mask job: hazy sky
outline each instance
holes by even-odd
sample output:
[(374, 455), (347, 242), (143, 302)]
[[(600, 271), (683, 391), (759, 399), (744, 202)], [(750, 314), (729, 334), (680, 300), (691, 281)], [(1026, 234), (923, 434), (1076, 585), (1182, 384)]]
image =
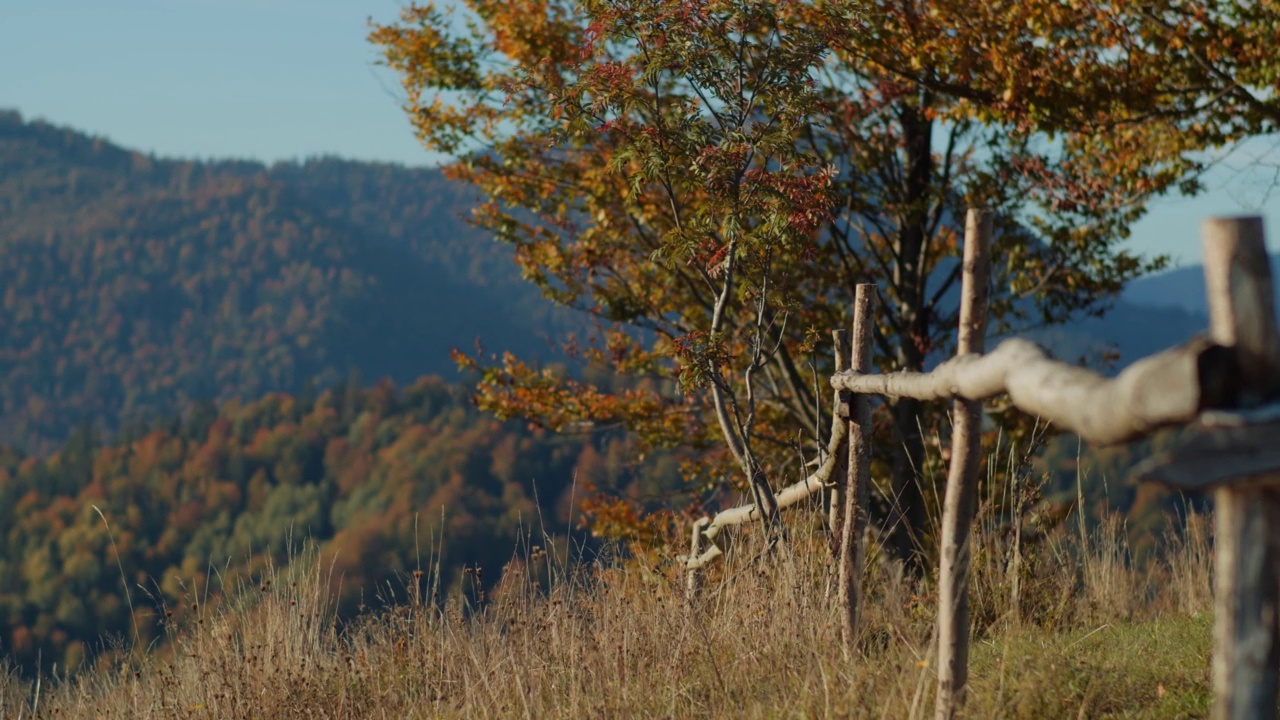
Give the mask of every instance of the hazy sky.
[[(121, 145), (166, 156), (205, 158), (239, 157), (271, 161), (325, 154), (419, 165), (434, 163), (416, 142), (399, 106), (401, 94), (394, 74), (376, 65), (376, 50), (365, 41), (370, 17), (383, 22), (394, 19), (402, 3), (388, 0), (2, 0), (0, 16), (0, 108), (17, 108), (26, 118), (39, 118), (106, 137)], [(1280, 177), (1270, 197), (1263, 196), (1277, 169), (1251, 166), (1242, 159), (1233, 162), (1245, 172), (1217, 172), (1210, 178), (1211, 192), (1193, 200), (1171, 197), (1155, 202), (1148, 216), (1133, 228), (1132, 248), (1146, 253), (1168, 252), (1188, 263), (1199, 261), (1199, 221), (1211, 214), (1265, 214), (1271, 247), (1280, 249)], [(1257, 142), (1240, 155), (1265, 153), (1270, 163), (1280, 166), (1278, 140)]]

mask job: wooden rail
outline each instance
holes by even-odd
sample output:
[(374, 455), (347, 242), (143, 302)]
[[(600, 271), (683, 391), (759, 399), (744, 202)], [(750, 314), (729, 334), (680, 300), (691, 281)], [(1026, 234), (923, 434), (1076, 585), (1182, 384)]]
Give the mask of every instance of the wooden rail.
[(1134, 363), (1114, 378), (1056, 360), (1035, 343), (1016, 338), (1004, 341), (988, 355), (966, 354), (946, 361), (927, 374), (905, 371), (887, 374), (859, 374), (847, 371), (832, 377), (831, 383), (836, 389), (895, 398), (908, 397), (923, 400), (985, 400), (1006, 393), (1020, 411), (1039, 416), (1094, 443), (1111, 444), (1139, 439), (1162, 427), (1184, 424), (1197, 418), (1206, 400), (1212, 400), (1234, 381), (1230, 362), (1221, 349), (1202, 337)]

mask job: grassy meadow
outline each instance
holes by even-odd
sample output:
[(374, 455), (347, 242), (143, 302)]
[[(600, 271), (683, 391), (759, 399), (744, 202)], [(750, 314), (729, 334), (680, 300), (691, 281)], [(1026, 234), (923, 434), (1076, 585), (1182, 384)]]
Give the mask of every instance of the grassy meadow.
[[(791, 542), (766, 561), (752, 561), (748, 536), (709, 577), (697, 602), (685, 601), (682, 576), (670, 561), (636, 559), (566, 567), (559, 552), (534, 548), (513, 561), (489, 598), (461, 591), (438, 596), (431, 572), (405, 579), (414, 601), (344, 624), (336, 622), (329, 599), (334, 579), (308, 556), (266, 573), (259, 583), (172, 633), (167, 644), (62, 680), (21, 681), (13, 671), (0, 676), (0, 717), (9, 718), (610, 718), (614, 717), (931, 718), (934, 692), (932, 579), (908, 583), (872, 542), (862, 637), (857, 652), (848, 657), (841, 646), (827, 539), (793, 516)], [(1210, 543), (1207, 518), (1191, 514), (1179, 532), (1170, 532), (1157, 555), (1138, 565), (1128, 561), (1124, 526), (1113, 517), (1087, 533), (1069, 522), (1047, 537), (1016, 537), (991, 522), (979, 522), (971, 586), (974, 637), (966, 715), (973, 718), (1189, 718), (1206, 716), (1209, 708)]]

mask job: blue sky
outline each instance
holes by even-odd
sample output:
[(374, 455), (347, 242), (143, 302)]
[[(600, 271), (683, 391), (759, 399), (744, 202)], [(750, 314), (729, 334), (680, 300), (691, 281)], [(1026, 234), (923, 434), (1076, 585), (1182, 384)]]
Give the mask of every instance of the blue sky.
[[(203, 158), (249, 158), (271, 161), (327, 154), (416, 165), (431, 165), (436, 160), (418, 146), (400, 107), (401, 94), (395, 75), (375, 64), (377, 53), (366, 41), (368, 19), (393, 20), (402, 4), (395, 0), (31, 0), (3, 0), (0, 21), (0, 106), (106, 137), (118, 144), (164, 156)], [(1199, 220), (1213, 214), (1264, 214), (1272, 247), (1280, 250), (1280, 179), (1268, 198), (1264, 193), (1277, 170), (1248, 163), (1248, 158), (1263, 154), (1271, 164), (1280, 165), (1280, 138), (1254, 142), (1208, 178), (1211, 192), (1194, 199), (1171, 197), (1155, 201), (1148, 216), (1134, 227), (1130, 247), (1144, 253), (1168, 252), (1185, 263), (1199, 261)]]

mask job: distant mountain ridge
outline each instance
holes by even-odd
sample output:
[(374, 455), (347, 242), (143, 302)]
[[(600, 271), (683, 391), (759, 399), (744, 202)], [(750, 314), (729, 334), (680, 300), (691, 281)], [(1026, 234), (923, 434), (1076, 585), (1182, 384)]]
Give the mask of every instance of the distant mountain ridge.
[(111, 432), (134, 421), (178, 413), (198, 400), (252, 399), (271, 391), (297, 391), (309, 380), (327, 386), (352, 374), (406, 384), (425, 374), (454, 375), (449, 348), (472, 349), (480, 339), (487, 349), (546, 355), (548, 331), (577, 320), (549, 303), (519, 277), (508, 249), (469, 226), (463, 217), (472, 203), (465, 190), (435, 170), (327, 159), (270, 166), (241, 161), (203, 162), (158, 159), (11, 112), (0, 112), (0, 441), (33, 451), (49, 449), (85, 421)]
[[(1105, 371), (1115, 372), (1137, 360), (1181, 343), (1207, 330), (1208, 322), (1204, 294), (1203, 270), (1199, 265), (1144, 277), (1131, 282), (1102, 318), (1087, 317), (1070, 324), (1031, 331), (1026, 335), (1050, 348), (1058, 357), (1070, 361), (1083, 360)], [(1098, 362), (1107, 357), (1113, 358), (1110, 362)]]
[[(1191, 313), (1207, 316), (1208, 311), (1206, 302), (1204, 270), (1202, 265), (1196, 264), (1177, 268), (1155, 275), (1139, 279), (1128, 286), (1122, 296), (1125, 301), (1137, 305), (1155, 307), (1176, 307)], [(1273, 274), (1280, 269), (1280, 252), (1269, 256)], [(1276, 307), (1280, 310), (1280, 299)]]

